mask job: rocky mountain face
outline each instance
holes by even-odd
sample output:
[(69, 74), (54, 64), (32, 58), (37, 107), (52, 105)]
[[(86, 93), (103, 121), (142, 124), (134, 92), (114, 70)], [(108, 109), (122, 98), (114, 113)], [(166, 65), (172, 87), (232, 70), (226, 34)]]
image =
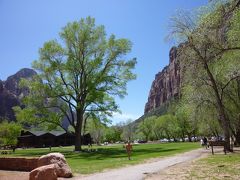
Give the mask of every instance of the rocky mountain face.
[[(185, 70), (182, 68), (185, 68), (182, 63), (180, 67), (181, 60), (180, 55), (181, 57), (181, 48), (185, 48), (183, 47), (187, 44), (183, 44), (185, 43), (181, 44), (177, 47), (173, 47), (170, 51), (169, 56), (169, 65), (165, 67), (162, 71), (156, 74), (155, 79), (152, 84), (149, 94), (147, 103), (145, 105), (144, 115), (164, 113), (165, 109), (166, 109), (165, 104), (169, 102), (170, 102), (171, 99), (178, 98), (180, 95), (180, 91), (181, 83), (183, 80), (182, 74), (181, 73)], [(224, 22), (219, 28), (219, 33), (218, 31), (219, 39), (224, 43), (226, 40), (226, 30), (228, 29), (229, 25), (229, 20), (232, 16), (235, 10), (236, 11), (240, 6), (240, 0), (233, 0), (233, 1), (226, 4), (226, 6), (230, 6), (228, 11), (223, 18)]]
[(180, 92), (180, 80), (181, 82), (180, 73), (180, 63), (178, 55), (178, 48), (176, 47), (172, 47), (169, 54), (169, 65), (165, 67), (162, 71), (156, 74), (155, 79), (152, 84), (149, 94), (147, 103), (146, 103), (144, 112), (145, 114), (150, 113), (150, 112), (160, 108), (167, 102), (174, 98), (180, 97), (179, 96)]
[(22, 69), (15, 74), (11, 76), (8, 77), (6, 81), (1, 81), (0, 79), (0, 119), (16, 120), (15, 119), (15, 117), (12, 107), (21, 105), (21, 98), (29, 93), (27, 88), (20, 88), (19, 84), (21, 79), (23, 78), (27, 79), (31, 78), (35, 75), (37, 74), (34, 70), (26, 68), (23, 69)]
[[(15, 106), (19, 106), (23, 107), (22, 100), (24, 96), (28, 95), (29, 91), (28, 87), (20, 88), (20, 81), (22, 78), (25, 79), (29, 79), (33, 77), (33, 76), (38, 74), (32, 69), (24, 68), (20, 70), (15, 74), (10, 76), (9, 76), (6, 81), (4, 81), (0, 80), (0, 121), (1, 123), (1, 119), (7, 119), (11, 121), (16, 119), (14, 112), (12, 108)], [(62, 121), (62, 126), (66, 129), (68, 128), (69, 124), (69, 123), (66, 117), (64, 117)], [(58, 111), (54, 109), (53, 109), (53, 111)]]

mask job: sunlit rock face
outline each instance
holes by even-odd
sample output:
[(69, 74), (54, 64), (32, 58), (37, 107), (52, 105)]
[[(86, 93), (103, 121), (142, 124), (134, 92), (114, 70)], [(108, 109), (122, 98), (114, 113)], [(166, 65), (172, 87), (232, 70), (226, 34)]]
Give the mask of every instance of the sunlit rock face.
[[(4, 81), (0, 80), (0, 123), (3, 119), (7, 119), (8, 121), (12, 121), (16, 119), (15, 114), (12, 108), (15, 106), (20, 106), (24, 109), (24, 106), (21, 99), (29, 94), (29, 89), (26, 87), (20, 87), (20, 83), (21, 79), (30, 79), (35, 75), (37, 75), (36, 71), (32, 69), (27, 68), (23, 68), (13, 75), (9, 76), (6, 81)], [(62, 124), (65, 129), (67, 129), (69, 125), (69, 122), (65, 116), (62, 121)], [(57, 111), (56, 109), (52, 109), (53, 111)]]
[(149, 93), (148, 100), (145, 106), (145, 114), (158, 108), (168, 101), (175, 97), (176, 99), (179, 95), (180, 87), (180, 68), (179, 59), (177, 54), (178, 52), (178, 48), (176, 47), (172, 47), (169, 54), (169, 65), (164, 68), (161, 72), (157, 73), (153, 82)]
[[(164, 68), (161, 72), (157, 73), (153, 82), (149, 93), (148, 100), (145, 106), (145, 115), (152, 111), (153, 112), (157, 109), (164, 106), (166, 103), (175, 98), (179, 98), (180, 94), (180, 90), (181, 84), (182, 84), (184, 79), (183, 76), (184, 69), (187, 68), (181, 60), (181, 53), (183, 49), (187, 44), (187, 42), (185, 42), (176, 47), (171, 48), (169, 55), (169, 65)], [(224, 15), (223, 20), (224, 23), (222, 23), (218, 30), (219, 42), (224, 43), (222, 44), (226, 43), (227, 33), (226, 33), (228, 29), (229, 25), (229, 21), (233, 14), (240, 6), (240, 2), (239, 0), (235, 0), (230, 3), (227, 3), (226, 6), (228, 6), (231, 4), (229, 12)]]
[(15, 106), (17, 106), (21, 105), (21, 99), (22, 97), (27, 95), (28, 93), (28, 89), (26, 88), (20, 88), (20, 80), (23, 78), (28, 79), (33, 77), (36, 73), (34, 70), (26, 68), (25, 68), (23, 69), (22, 69), (15, 74), (11, 76), (8, 77), (6, 81), (1, 81), (0, 79), (0, 119), (16, 120), (15, 119), (15, 117), (14, 112), (12, 108)]
[(37, 74), (34, 70), (28, 68), (24, 68), (22, 69), (15, 74), (11, 76), (9, 76), (5, 82), (5, 88), (10, 92), (14, 94), (19, 97), (22, 93), (24, 95), (28, 94), (28, 92), (27, 88), (20, 88), (19, 84), (21, 79), (23, 78), (26, 79), (32, 78), (33, 76)]

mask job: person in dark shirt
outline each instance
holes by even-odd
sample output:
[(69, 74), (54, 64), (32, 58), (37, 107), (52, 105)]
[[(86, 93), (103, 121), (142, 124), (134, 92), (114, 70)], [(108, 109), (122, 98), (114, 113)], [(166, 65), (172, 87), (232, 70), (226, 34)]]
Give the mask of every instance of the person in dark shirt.
[(207, 143), (208, 141), (206, 137), (204, 137), (203, 140), (204, 145), (206, 148), (207, 150)]

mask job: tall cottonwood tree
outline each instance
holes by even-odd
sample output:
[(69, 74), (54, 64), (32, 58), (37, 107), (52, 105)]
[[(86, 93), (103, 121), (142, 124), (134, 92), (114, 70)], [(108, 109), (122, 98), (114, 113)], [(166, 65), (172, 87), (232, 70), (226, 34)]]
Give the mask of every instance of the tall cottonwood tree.
[(212, 97), (206, 101), (211, 101), (218, 114), (218, 120), (223, 130), (226, 142), (227, 142), (227, 150), (230, 150), (230, 120), (225, 107), (224, 100), (224, 93), (230, 82), (238, 78), (240, 74), (238, 70), (232, 72), (224, 81), (220, 81), (214, 69), (214, 64), (219, 61), (229, 61), (229, 64), (234, 55), (234, 57), (239, 59), (240, 50), (239, 39), (240, 30), (235, 27), (239, 27), (239, 19), (236, 18), (239, 16), (239, 0), (234, 0), (227, 3), (214, 4), (214, 7), (211, 7), (211, 11), (200, 14), (200, 18), (196, 20), (184, 13), (180, 14), (173, 19), (172, 34), (177, 37), (185, 41), (181, 46), (180, 52), (184, 67), (181, 69), (184, 69), (183, 75), (186, 83), (197, 89), (205, 86), (208, 90)]
[(126, 56), (131, 50), (132, 43), (126, 39), (117, 39), (113, 34), (107, 38), (104, 26), (96, 26), (94, 18), (88, 17), (76, 22), (69, 23), (64, 27), (60, 33), (60, 37), (62, 41), (53, 40), (46, 42), (39, 51), (40, 56), (38, 60), (34, 61), (33, 67), (38, 73), (34, 80), (22, 84), (29, 86), (30, 94), (26, 97), (24, 102), (26, 106), (24, 110), (17, 109), (19, 119), (26, 119), (35, 123), (44, 122), (54, 126), (61, 126), (62, 117), (67, 117), (68, 121), (73, 128), (76, 136), (75, 141), (75, 151), (81, 151), (81, 137), (83, 126), (85, 119), (92, 115), (97, 116), (105, 116), (110, 115), (114, 111), (118, 111), (118, 107), (114, 99), (115, 96), (122, 98), (126, 95), (126, 83), (130, 80), (136, 79), (136, 76), (132, 71), (136, 63), (136, 59), (126, 60)]

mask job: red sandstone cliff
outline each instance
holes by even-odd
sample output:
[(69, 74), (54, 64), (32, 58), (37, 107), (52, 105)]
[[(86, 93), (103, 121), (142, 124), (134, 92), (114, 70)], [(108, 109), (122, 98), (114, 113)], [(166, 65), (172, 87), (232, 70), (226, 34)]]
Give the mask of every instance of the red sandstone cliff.
[[(169, 65), (165, 67), (162, 71), (157, 74), (156, 73), (155, 79), (152, 84), (149, 94), (147, 104), (146, 102), (144, 114), (145, 114), (165, 106), (163, 105), (167, 102), (168, 102), (175, 97), (179, 97), (181, 81), (183, 78), (182, 72), (185, 67), (184, 66), (180, 66), (181, 60), (180, 61), (181, 52), (180, 52), (182, 47), (183, 49), (187, 42), (179, 45), (179, 47), (173, 47), (170, 51), (169, 56), (170, 62), (169, 60)], [(229, 25), (228, 21), (229, 21), (230, 17), (232, 17), (233, 13), (236, 9), (240, 7), (240, 0), (235, 0), (230, 3), (228, 3), (225, 5), (231, 7), (228, 11), (224, 16), (223, 22), (219, 30), (219, 37), (223, 43), (224, 43), (226, 36), (226, 31)]]
[(180, 70), (179, 59), (177, 55), (178, 48), (174, 47), (170, 49), (169, 58), (169, 65), (165, 67), (162, 71), (157, 74), (156, 73), (155, 79), (153, 82), (149, 93), (148, 100), (145, 106), (145, 110), (144, 112), (145, 114), (158, 108), (162, 106), (166, 102), (175, 97), (175, 98), (179, 96), (180, 86)]

